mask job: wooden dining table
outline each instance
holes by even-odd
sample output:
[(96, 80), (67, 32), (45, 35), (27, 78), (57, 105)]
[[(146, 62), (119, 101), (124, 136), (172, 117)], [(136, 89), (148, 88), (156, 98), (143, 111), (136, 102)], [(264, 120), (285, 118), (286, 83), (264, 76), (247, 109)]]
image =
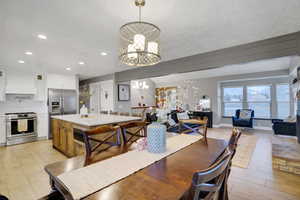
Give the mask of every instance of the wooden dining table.
[[(82, 199), (85, 200), (175, 200), (180, 198), (190, 187), (193, 175), (195, 172), (206, 169), (213, 164), (226, 148), (227, 142), (223, 140), (208, 138), (207, 143), (202, 137), (202, 139), (152, 164), (147, 167), (92, 194)], [(71, 195), (68, 190), (57, 178), (61, 174), (84, 167), (84, 156), (79, 156), (66, 160), (50, 164), (45, 167), (46, 172), (49, 174), (51, 186), (54, 192), (54, 194), (59, 192), (65, 199), (72, 199)], [(117, 155), (107, 152), (103, 152), (103, 160), (110, 158), (113, 155)], [(130, 150), (126, 147), (118, 150), (120, 154)], [(50, 198), (42, 198), (45, 199), (52, 199)]]

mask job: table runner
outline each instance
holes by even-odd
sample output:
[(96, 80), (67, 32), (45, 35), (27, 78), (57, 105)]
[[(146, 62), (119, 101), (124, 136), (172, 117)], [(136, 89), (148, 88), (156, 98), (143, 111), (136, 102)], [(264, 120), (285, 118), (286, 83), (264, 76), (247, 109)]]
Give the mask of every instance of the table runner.
[(167, 151), (161, 154), (157, 154), (149, 153), (147, 150), (139, 151), (137, 149), (111, 158), (79, 169), (62, 174), (58, 176), (59, 181), (67, 188), (75, 200), (78, 200), (89, 195), (98, 191), (136, 172), (180, 150), (197, 141), (203, 137), (199, 135), (187, 135), (183, 134), (183, 135), (174, 136), (167, 139)]

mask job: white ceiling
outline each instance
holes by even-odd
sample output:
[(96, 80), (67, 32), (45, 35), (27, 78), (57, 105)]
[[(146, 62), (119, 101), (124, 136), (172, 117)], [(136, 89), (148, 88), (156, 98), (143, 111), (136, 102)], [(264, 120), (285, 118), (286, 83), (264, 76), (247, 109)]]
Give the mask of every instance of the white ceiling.
[[(137, 19), (138, 10), (133, 5), (134, 0), (0, 0), (0, 68), (7, 68), (15, 70), (38, 71), (73, 74), (79, 74), (81, 78), (91, 77), (125, 70), (131, 68), (120, 65), (118, 59), (118, 35), (119, 27), (123, 24)], [(300, 0), (190, 0), (186, 1), (180, 0), (148, 0), (142, 14), (142, 18), (159, 26), (162, 31), (161, 39), (162, 49), (162, 57), (164, 61), (219, 49), (264, 39), (293, 32), (300, 31)], [(41, 33), (47, 35), (48, 39), (44, 40), (37, 39), (36, 35)], [(26, 50), (33, 51), (33, 56), (23, 55)], [(79, 61), (83, 61), (87, 64), (83, 66), (77, 65)], [(101, 51), (108, 52), (107, 56), (100, 56)], [(17, 60), (24, 60), (26, 64), (19, 64)], [(65, 67), (71, 67), (73, 71), (66, 71)]]
[(167, 76), (155, 77), (150, 79), (156, 83), (161, 83), (170, 82), (170, 80), (174, 80), (178, 81), (198, 79), (201, 78), (205, 78), (225, 76), (234, 75), (254, 73), (259, 72), (263, 72), (281, 70), (286, 70), (290, 68), (291, 66), (291, 62), (293, 58), (293, 56), (289, 57), (284, 57), (272, 59), (256, 61), (242, 64), (232, 65), (228, 65), (221, 67), (213, 69), (199, 71), (186, 73), (172, 74)]

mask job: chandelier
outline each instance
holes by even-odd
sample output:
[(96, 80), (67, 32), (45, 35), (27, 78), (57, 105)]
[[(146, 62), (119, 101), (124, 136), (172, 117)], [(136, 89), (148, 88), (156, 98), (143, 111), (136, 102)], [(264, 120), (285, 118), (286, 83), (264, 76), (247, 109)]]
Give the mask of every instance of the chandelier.
[(145, 0), (135, 0), (135, 4), (139, 9), (139, 21), (131, 22), (124, 25), (120, 28), (120, 52), (119, 57), (121, 62), (127, 65), (132, 66), (147, 66), (154, 65), (160, 62), (161, 59), (160, 54), (160, 46), (159, 42), (160, 30), (158, 27), (153, 24), (146, 22), (141, 21), (141, 9), (145, 4)]

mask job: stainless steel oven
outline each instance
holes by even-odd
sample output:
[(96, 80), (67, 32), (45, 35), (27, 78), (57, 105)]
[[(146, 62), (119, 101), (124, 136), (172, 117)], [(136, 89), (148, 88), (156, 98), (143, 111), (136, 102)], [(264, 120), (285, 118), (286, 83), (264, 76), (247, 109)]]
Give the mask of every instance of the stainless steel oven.
[(30, 112), (26, 113), (6, 113), (6, 141), (6, 145), (10, 145), (23, 143), (27, 142), (36, 141), (37, 139), (37, 117), (36, 113)]

